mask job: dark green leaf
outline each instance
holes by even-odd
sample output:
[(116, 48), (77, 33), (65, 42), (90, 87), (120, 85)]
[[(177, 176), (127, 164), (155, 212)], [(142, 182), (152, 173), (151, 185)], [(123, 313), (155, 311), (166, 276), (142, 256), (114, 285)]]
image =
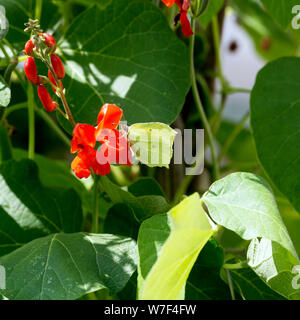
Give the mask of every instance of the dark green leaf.
[(107, 287), (113, 295), (122, 289), (136, 269), (136, 263), (137, 255), (135, 242), (130, 239), (107, 234), (90, 234), (82, 233), (66, 234), (60, 233), (37, 239), (27, 244), (21, 248), (7, 255), (0, 258), (0, 264), (6, 268), (6, 290), (0, 290), (1, 294), (10, 299), (16, 300), (21, 299), (43, 300), (66, 299), (76, 299), (87, 293)]
[(141, 196), (136, 197), (129, 192), (122, 189), (110, 181), (108, 177), (102, 176), (100, 182), (101, 187), (108, 195), (113, 203), (122, 203), (127, 205), (132, 208), (137, 219), (140, 221), (144, 220), (144, 219), (153, 215), (167, 212), (170, 208), (170, 207), (165, 198), (159, 195)]
[(291, 23), (294, 16), (292, 12), (293, 7), (300, 4), (298, 0), (261, 0), (264, 6), (275, 20), (284, 28), (285, 28)]
[(3, 162), (12, 158), (12, 148), (10, 139), (8, 135), (8, 131), (6, 127), (0, 121), (0, 165)]
[(208, 3), (207, 7), (202, 15), (198, 17), (199, 22), (205, 27), (207, 27), (211, 21), (214, 16), (218, 14), (218, 13), (221, 9), (224, 3), (224, 0), (209, 0)]
[[(69, 102), (76, 121), (95, 125), (100, 107), (105, 103), (113, 103), (119, 105), (124, 110), (125, 118), (129, 123), (157, 121), (169, 124), (175, 119), (184, 104), (185, 96), (190, 86), (188, 50), (182, 42), (172, 33), (162, 12), (149, 1), (139, 0), (112, 0), (110, 5), (104, 10), (100, 10), (97, 6), (88, 9), (76, 19), (67, 32), (61, 45), (62, 52), (66, 61), (66, 71), (71, 79), (64, 81)], [(70, 129), (62, 118), (60, 118), (64, 125)]]
[(224, 259), (224, 254), (223, 250), (219, 244), (212, 238), (211, 238), (204, 247), (201, 252), (196, 262), (193, 267), (186, 284), (186, 293), (185, 298), (188, 300), (227, 300), (231, 299), (229, 288), (220, 278), (220, 272), (223, 265)]
[(0, 199), (0, 254), (4, 254), (31, 240), (44, 235), (55, 232), (76, 232), (81, 230), (82, 224), (82, 219), (81, 202), (75, 191), (62, 189), (49, 189), (44, 187), (39, 180), (37, 164), (30, 160), (24, 160), (17, 162), (13, 160), (9, 160), (0, 166), (0, 184), (1, 188)]
[(294, 72), (300, 68), (300, 59), (291, 57), (289, 58), (282, 58), (276, 61), (270, 63), (260, 71), (257, 77), (256, 83), (251, 95), (251, 122), (258, 155), (261, 163), (276, 186), (290, 201), (299, 213), (300, 211), (300, 160), (299, 156), (300, 144), (300, 133), (299, 129), (300, 117), (300, 76), (299, 72)]

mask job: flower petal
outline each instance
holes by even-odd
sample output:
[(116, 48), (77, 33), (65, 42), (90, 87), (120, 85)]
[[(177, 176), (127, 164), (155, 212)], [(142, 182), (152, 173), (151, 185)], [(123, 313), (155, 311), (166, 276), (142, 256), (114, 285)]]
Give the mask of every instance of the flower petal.
[(182, 28), (182, 32), (184, 36), (189, 37), (193, 35), (193, 32), (190, 25), (190, 22), (187, 16), (187, 12), (186, 11), (182, 11), (180, 15), (180, 19)]
[(162, 3), (163, 1), (165, 5), (169, 7), (171, 7), (175, 2), (175, 0), (162, 0)]
[(71, 165), (71, 168), (72, 170), (79, 179), (86, 178), (87, 178), (90, 176), (91, 172), (90, 168), (90, 164), (85, 161), (78, 155), (74, 158), (74, 159)]
[(82, 150), (86, 146), (88, 146), (94, 148), (96, 143), (95, 133), (96, 131), (95, 127), (92, 126), (88, 124), (77, 124), (73, 132), (73, 138), (71, 142), (71, 153), (75, 153)]
[(97, 123), (99, 130), (107, 128), (110, 129), (115, 129), (117, 128), (122, 117), (123, 113), (122, 109), (115, 105), (111, 104), (107, 104), (103, 105), (98, 115)]

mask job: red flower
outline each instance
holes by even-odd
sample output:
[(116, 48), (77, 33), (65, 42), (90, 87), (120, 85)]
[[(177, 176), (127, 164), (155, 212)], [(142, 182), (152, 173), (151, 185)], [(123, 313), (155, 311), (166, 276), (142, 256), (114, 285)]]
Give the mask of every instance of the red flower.
[[(73, 171), (78, 178), (86, 178), (91, 175), (91, 167), (96, 175), (107, 175), (110, 171), (110, 163), (116, 163), (124, 165), (131, 165), (132, 159), (130, 148), (126, 136), (121, 134), (116, 128), (117, 128), (122, 117), (123, 113), (122, 109), (114, 105), (106, 104), (100, 110), (97, 121), (97, 128), (94, 127), (88, 124), (77, 124), (73, 132), (73, 138), (71, 144), (71, 152), (74, 153), (79, 152), (73, 161), (71, 166)], [(95, 151), (96, 139), (102, 144), (99, 151)]]
[(57, 102), (54, 102), (51, 97), (49, 93), (46, 88), (42, 85), (39, 85), (38, 88), (38, 95), (46, 111), (50, 112), (54, 111), (57, 107), (58, 106)]
[(32, 56), (33, 50), (33, 49), (35, 46), (32, 40), (28, 40), (25, 45), (25, 50), (24, 48), (23, 53), (30, 56), (31, 54)]
[(37, 73), (37, 70), (35, 61), (33, 57), (28, 57), (25, 62), (24, 65), (24, 70), (27, 77), (30, 82), (36, 85), (40, 84), (41, 82), (41, 80)]
[(122, 109), (115, 105), (111, 104), (106, 104), (102, 106), (98, 115), (97, 122), (98, 127), (97, 130), (99, 131), (105, 128), (108, 129), (115, 129), (117, 128), (122, 117), (123, 113)]
[(51, 54), (50, 59), (51, 57), (51, 63), (55, 73), (58, 79), (63, 79), (65, 76), (65, 70), (62, 62), (58, 56), (57, 55)]
[[(179, 12), (183, 36), (189, 37), (194, 34), (191, 28), (190, 23), (187, 16), (187, 12), (190, 6), (190, 0), (161, 0), (169, 7), (171, 7), (175, 2), (179, 7)], [(175, 24), (177, 24), (177, 17), (175, 17)]]
[(86, 124), (77, 124), (73, 132), (73, 138), (71, 142), (71, 152), (74, 153), (79, 152), (73, 161), (71, 165), (72, 170), (78, 178), (86, 178), (90, 176), (92, 167), (95, 174), (100, 175), (107, 175), (110, 171), (110, 166), (108, 162), (102, 163), (98, 163), (96, 157), (97, 152), (94, 148), (96, 143), (95, 134), (96, 130), (93, 126)]
[(56, 42), (55, 40), (50, 34), (46, 33), (38, 33), (38, 35), (42, 36), (44, 39), (45, 45), (51, 48), (53, 49), (50, 51), (54, 52), (56, 49)]
[(110, 171), (110, 164), (107, 162), (103, 164), (98, 163), (96, 157), (97, 151), (89, 146), (85, 146), (78, 154), (73, 161), (71, 165), (71, 167), (76, 176), (81, 179), (83, 178), (87, 178), (90, 176), (91, 172), (91, 167), (96, 175), (107, 175)]
[(132, 156), (128, 141), (126, 135), (127, 134), (121, 134), (118, 130), (114, 129), (103, 129), (97, 134), (97, 139), (102, 145), (99, 152), (97, 154), (97, 159), (99, 163), (109, 162), (110, 164), (115, 163), (122, 165), (130, 166), (132, 162)]

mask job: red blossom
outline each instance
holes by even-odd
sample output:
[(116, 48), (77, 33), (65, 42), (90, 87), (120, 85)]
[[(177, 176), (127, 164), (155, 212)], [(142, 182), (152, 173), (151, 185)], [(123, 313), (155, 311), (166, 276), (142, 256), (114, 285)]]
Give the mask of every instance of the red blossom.
[[(52, 73), (50, 69), (48, 69), (48, 77), (52, 84), (57, 87), (58, 85), (55, 80), (55, 78), (54, 78)], [(61, 80), (59, 80), (61, 88), (63, 89), (63, 85)], [(56, 93), (56, 91), (52, 86), (53, 91)]]
[(97, 120), (98, 130), (101, 130), (105, 128), (108, 129), (115, 129), (117, 128), (122, 117), (123, 113), (122, 109), (115, 105), (111, 104), (106, 104), (104, 105), (103, 105), (99, 112)]
[(41, 82), (41, 80), (37, 73), (37, 70), (35, 61), (33, 57), (28, 57), (25, 62), (24, 65), (24, 69), (26, 76), (30, 82), (36, 85), (40, 84)]
[(39, 85), (38, 88), (38, 95), (46, 111), (51, 112), (55, 110), (57, 108), (58, 104), (52, 100), (52, 99), (49, 93), (46, 88), (42, 85)]
[(33, 49), (35, 46), (32, 40), (28, 40), (25, 45), (25, 49), (23, 51), (24, 54), (28, 55), (32, 55), (33, 51)]
[(51, 63), (55, 73), (58, 79), (63, 79), (65, 76), (65, 70), (62, 62), (58, 56), (57, 55), (51, 54), (50, 59), (51, 57)]
[[(194, 34), (193, 33), (190, 23), (187, 16), (187, 11), (189, 10), (190, 4), (190, 0), (161, 0), (169, 7), (170, 7), (175, 3), (179, 8), (179, 12), (182, 30), (183, 35), (187, 37), (189, 37)], [(177, 24), (177, 19), (175, 16), (175, 24)]]
[(56, 42), (55, 40), (50, 34), (46, 33), (38, 33), (38, 35), (42, 36), (44, 39), (45, 45), (51, 48), (53, 53), (56, 49)]
[(130, 166), (132, 162), (132, 156), (126, 134), (121, 134), (118, 130), (114, 129), (104, 129), (99, 132), (97, 136), (97, 140), (102, 143), (100, 151), (97, 155), (97, 159), (99, 163), (105, 163), (106, 161), (110, 163), (117, 163), (117, 164)]

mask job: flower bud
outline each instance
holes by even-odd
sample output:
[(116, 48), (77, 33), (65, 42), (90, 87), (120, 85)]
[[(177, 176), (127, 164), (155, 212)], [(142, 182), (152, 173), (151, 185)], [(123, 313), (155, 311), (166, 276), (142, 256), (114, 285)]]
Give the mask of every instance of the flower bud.
[(52, 53), (55, 52), (56, 48), (56, 42), (55, 40), (50, 34), (46, 33), (39, 33), (38, 35), (42, 36), (44, 39), (44, 41), (45, 45), (52, 49), (51, 51)]
[(65, 76), (65, 70), (62, 62), (58, 56), (53, 54), (52, 53), (50, 57), (51, 59), (51, 63), (55, 73), (57, 75), (58, 79), (63, 79)]
[(55, 110), (57, 108), (58, 104), (52, 100), (52, 99), (49, 93), (46, 88), (42, 85), (39, 85), (38, 88), (38, 95), (46, 111), (50, 112)]
[(24, 70), (27, 77), (30, 82), (36, 85), (40, 84), (41, 80), (37, 73), (37, 70), (35, 61), (33, 57), (28, 57), (25, 62), (24, 65)]
[[(55, 78), (54, 78), (50, 69), (48, 69), (48, 77), (52, 84), (57, 87), (58, 85), (55, 80)], [(63, 85), (61, 80), (59, 80), (61, 88), (63, 89)], [(56, 92), (56, 91), (52, 86), (52, 88), (54, 92), (55, 94)]]
[(25, 45), (25, 50), (24, 48), (23, 53), (30, 56), (31, 54), (32, 56), (33, 50), (33, 49), (35, 46), (32, 40), (28, 40)]
[(197, 17), (204, 13), (208, 5), (209, 1), (210, 0), (192, 0), (191, 3), (191, 9), (194, 16)]

